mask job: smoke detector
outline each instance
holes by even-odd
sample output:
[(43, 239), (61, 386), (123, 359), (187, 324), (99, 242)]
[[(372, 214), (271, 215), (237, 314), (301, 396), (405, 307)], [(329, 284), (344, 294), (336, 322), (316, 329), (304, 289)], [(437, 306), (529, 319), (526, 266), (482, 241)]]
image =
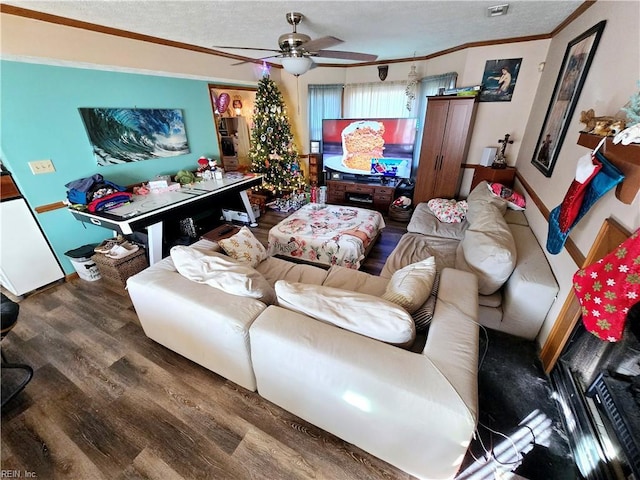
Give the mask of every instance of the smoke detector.
[(488, 7), (488, 16), (491, 17), (501, 16), (507, 14), (509, 4), (501, 4), (503, 5), (499, 5)]

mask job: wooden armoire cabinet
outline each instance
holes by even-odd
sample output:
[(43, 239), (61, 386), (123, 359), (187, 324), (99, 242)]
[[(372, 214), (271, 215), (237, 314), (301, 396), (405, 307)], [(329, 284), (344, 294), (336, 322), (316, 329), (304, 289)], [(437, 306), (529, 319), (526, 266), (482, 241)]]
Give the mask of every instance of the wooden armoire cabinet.
[(427, 98), (427, 108), (413, 200), (415, 204), (427, 201), (433, 198), (453, 198), (457, 196), (462, 178), (462, 165), (465, 161), (477, 104), (477, 97), (465, 97), (436, 96)]

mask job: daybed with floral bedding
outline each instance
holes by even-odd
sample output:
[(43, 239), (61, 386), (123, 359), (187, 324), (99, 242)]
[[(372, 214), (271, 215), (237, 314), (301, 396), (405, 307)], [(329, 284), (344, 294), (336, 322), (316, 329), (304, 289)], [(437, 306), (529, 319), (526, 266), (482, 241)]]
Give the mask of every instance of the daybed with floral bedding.
[(270, 231), (268, 237), (268, 255), (279, 255), (326, 266), (337, 265), (355, 269), (359, 268), (369, 249), (375, 242), (380, 232), (385, 226), (384, 219), (379, 212), (362, 208), (311, 203), (304, 206), (276, 225)]

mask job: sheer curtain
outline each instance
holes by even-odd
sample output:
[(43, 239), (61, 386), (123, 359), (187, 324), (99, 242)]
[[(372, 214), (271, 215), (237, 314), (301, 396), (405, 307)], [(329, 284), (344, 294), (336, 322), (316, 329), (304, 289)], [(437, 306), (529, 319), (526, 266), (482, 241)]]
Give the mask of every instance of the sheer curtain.
[(457, 72), (451, 72), (445, 74), (430, 76), (424, 78), (420, 80), (418, 98), (419, 99), (418, 106), (418, 118), (424, 118), (424, 114), (426, 113), (426, 97), (429, 96), (437, 95), (440, 88), (448, 89), (452, 89), (456, 87), (457, 76)]
[(430, 76), (421, 79), (418, 90), (416, 115), (418, 119), (417, 133), (414, 154), (413, 172), (415, 172), (418, 164), (423, 132), (423, 123), (426, 115), (427, 103), (427, 97), (437, 95), (440, 88), (451, 89), (456, 87), (457, 77), (457, 72), (450, 72), (445, 74)]
[[(411, 112), (407, 110), (406, 81), (382, 82), (343, 85), (339, 84), (319, 85), (308, 85), (308, 115), (310, 140), (322, 140), (322, 120), (332, 118), (405, 118), (418, 117), (416, 145), (413, 164), (414, 172), (418, 161), (423, 129), (422, 123), (425, 117), (427, 105), (426, 97), (436, 95), (440, 88), (450, 89), (456, 87), (457, 75), (456, 71), (444, 74), (426, 77), (421, 80), (418, 89), (416, 104)], [(343, 99), (344, 90), (344, 112), (342, 108)]]
[(411, 113), (406, 108), (406, 96), (405, 94), (406, 82), (402, 81), (396, 81), (394, 82), (380, 82), (357, 84), (349, 84), (345, 85), (344, 103), (344, 118), (407, 118), (412, 117)]
[(322, 138), (322, 119), (333, 119), (342, 117), (342, 104), (343, 84), (334, 84), (332, 85), (308, 85), (308, 110), (309, 132), (309, 139), (320, 141)]

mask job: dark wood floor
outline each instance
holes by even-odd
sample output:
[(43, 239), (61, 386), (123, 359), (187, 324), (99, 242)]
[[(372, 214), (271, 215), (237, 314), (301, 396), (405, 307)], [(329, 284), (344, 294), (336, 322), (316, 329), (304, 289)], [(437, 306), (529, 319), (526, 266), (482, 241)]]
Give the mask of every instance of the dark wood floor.
[[(29, 363), (35, 370), (34, 378), (22, 393), (2, 411), (1, 468), (41, 479), (360, 479), (408, 479), (412, 477), (290, 414), (252, 392), (247, 391), (153, 342), (144, 335), (126, 291), (106, 287), (102, 280), (91, 282), (78, 279), (21, 299), (19, 323), (2, 342), (2, 348), (9, 360)], [(377, 273), (404, 231), (405, 224), (387, 220), (386, 228), (364, 264), (362, 270)], [(268, 212), (254, 231), (258, 238), (265, 240), (270, 227), (283, 218)]]

